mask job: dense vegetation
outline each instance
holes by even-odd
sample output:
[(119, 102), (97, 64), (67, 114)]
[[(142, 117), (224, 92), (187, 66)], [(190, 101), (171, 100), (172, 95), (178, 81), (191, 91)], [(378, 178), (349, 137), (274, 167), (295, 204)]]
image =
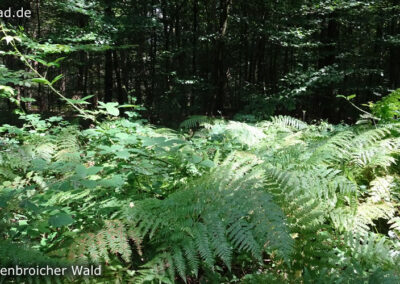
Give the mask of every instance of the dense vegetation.
[(32, 19), (12, 18), (0, 23), (0, 110), (2, 114), (0, 128), (0, 267), (67, 267), (73, 265), (102, 265), (102, 277), (1, 277), (0, 283), (387, 283), (400, 283), (400, 88), (399, 6), (396, 1), (189, 1), (40, 0), (28, 1), (2, 1), (0, 8), (7, 7), (33, 9)]
[[(253, 283), (265, 283), (275, 280), (293, 282), (305, 281), (353, 283), (379, 280), (398, 284), (400, 255), (399, 178), (396, 162), (399, 153), (400, 125), (396, 123), (374, 125), (366, 124), (352, 127), (344, 125), (336, 126), (323, 122), (313, 126), (289, 117), (280, 116), (253, 125), (231, 121), (217, 120), (200, 123), (199, 130), (190, 134), (152, 126), (140, 120), (111, 117), (84, 131), (56, 116), (43, 120), (37, 115), (23, 115), (24, 124), (22, 128), (6, 125), (2, 127), (0, 181), (2, 242), (1, 265), (19, 264), (24, 265), (81, 261), (106, 263), (106, 282), (117, 278), (123, 282), (153, 280), (164, 282), (206, 280), (216, 283), (246, 281)], [(182, 123), (183, 127), (196, 127), (196, 123), (205, 119), (193, 118)]]
[[(53, 78), (61, 73), (65, 76), (56, 84), (68, 98), (83, 98), (91, 94), (92, 107), (99, 101), (108, 102), (115, 100), (122, 104), (136, 100), (148, 109), (143, 115), (154, 123), (175, 127), (188, 116), (201, 114), (246, 117), (253, 120), (265, 119), (277, 112), (299, 118), (305, 116), (308, 121), (323, 118), (335, 123), (342, 121), (354, 122), (358, 115), (344, 102), (335, 98), (337, 94), (357, 94), (357, 104), (378, 100), (400, 86), (400, 4), (395, 0), (365, 1), (311, 0), (272, 1), (218, 0), (203, 1), (193, 0), (124, 0), (37, 0), (33, 1), (15, 0), (1, 0), (0, 9), (9, 7), (31, 9), (33, 18), (17, 18), (5, 19), (10, 25), (23, 27), (23, 33), (31, 38), (23, 41), (24, 49), (34, 54), (35, 58), (52, 62), (57, 58), (65, 57), (59, 70), (54, 70), (54, 65), (37, 65), (38, 70)], [(23, 84), (19, 87), (24, 96), (35, 98), (40, 112), (56, 112), (63, 106), (44, 88), (33, 84), (29, 87)], [(5, 56), (3, 64), (13, 71), (22, 68), (17, 58)]]

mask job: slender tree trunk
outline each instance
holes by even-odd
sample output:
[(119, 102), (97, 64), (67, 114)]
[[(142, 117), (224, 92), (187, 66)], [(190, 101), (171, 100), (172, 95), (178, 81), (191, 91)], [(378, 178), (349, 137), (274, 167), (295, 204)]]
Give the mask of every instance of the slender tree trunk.
[[(396, 89), (396, 88), (400, 87), (400, 64), (399, 60), (400, 52), (400, 47), (397, 45), (391, 45), (389, 49), (389, 75), (390, 85), (392, 89)], [(393, 19), (390, 26), (392, 36), (398, 34), (398, 25), (396, 19)]]
[[(37, 32), (36, 37), (39, 39), (41, 36), (41, 26), (40, 7), (40, 0), (36, 0), (36, 7), (37, 27)], [(38, 86), (38, 97), (39, 111), (42, 112), (46, 109), (46, 105), (42, 92), (42, 86), (40, 83)], [(34, 68), (40, 72), (41, 72), (40, 64), (38, 62), (34, 62)]]
[(112, 62), (112, 54), (111, 50), (107, 50), (105, 53), (105, 63), (104, 82), (104, 101), (107, 102), (111, 102), (113, 98), (113, 92), (112, 94), (113, 88), (113, 81)]
[[(112, 68), (113, 70), (112, 57), (112, 51), (108, 48), (105, 52), (105, 57), (104, 88), (104, 102), (111, 102), (113, 98), (113, 73)], [(112, 16), (111, 0), (107, 0), (106, 2), (105, 15), (108, 19), (109, 20)]]
[(216, 95), (214, 104), (215, 106), (212, 111), (215, 114), (219, 112), (223, 112), (226, 96), (228, 79), (227, 76), (227, 69), (225, 65), (225, 38), (227, 30), (229, 13), (231, 6), (232, 0), (220, 0), (220, 7), (221, 11), (220, 18), (219, 33), (216, 40), (216, 56), (215, 69), (216, 67), (215, 75)]
[(169, 13), (168, 5), (166, 0), (162, 0), (161, 2), (163, 30), (164, 36), (164, 49), (167, 53), (167, 57), (163, 60), (165, 61), (164, 68), (164, 77), (163, 75), (164, 80), (163, 85), (164, 83), (164, 91), (168, 91), (172, 89), (170, 76), (171, 70), (171, 56), (169, 52), (170, 52), (171, 35), (171, 15)]
[(91, 63), (89, 57), (89, 55), (86, 51), (84, 54), (84, 63), (85, 61), (83, 75), (84, 79), (83, 86), (83, 97), (86, 97), (88, 94), (88, 89), (89, 71), (89, 66), (91, 66)]
[[(157, 41), (157, 32), (155, 27), (152, 28), (150, 43), (151, 41), (150, 48), (150, 58), (151, 60), (150, 65), (151, 63), (150, 70), (150, 88), (148, 88), (146, 95), (146, 104), (150, 111), (153, 107), (155, 95), (156, 78), (156, 63)], [(152, 1), (152, 16), (156, 18), (156, 12), (154, 7), (155, 3), (156, 2)]]
[(117, 97), (119, 104), (123, 104), (127, 102), (127, 98), (123, 90), (122, 85), (121, 75), (119, 65), (118, 55), (116, 50), (114, 50), (113, 53), (114, 71), (116, 76), (117, 92)]
[(197, 51), (198, 31), (198, 0), (193, 0), (193, 29), (192, 48), (192, 76), (196, 76), (197, 74), (196, 62), (197, 60)]
[(37, 23), (37, 34), (39, 38), (41, 35), (41, 25), (40, 8), (40, 0), (36, 0), (36, 7)]
[[(326, 67), (331, 66), (335, 63), (336, 51), (336, 45), (338, 41), (339, 33), (338, 24), (335, 13), (330, 15), (324, 20), (326, 24), (323, 27), (321, 33), (321, 39), (322, 45), (320, 49), (320, 53), (319, 57), (318, 66), (319, 69)], [(314, 110), (317, 110), (316, 116), (319, 117), (331, 118), (331, 119), (336, 117), (335, 110), (332, 106), (334, 103), (335, 98), (334, 93), (334, 87), (330, 84), (320, 88), (319, 94), (314, 96), (313, 102)]]

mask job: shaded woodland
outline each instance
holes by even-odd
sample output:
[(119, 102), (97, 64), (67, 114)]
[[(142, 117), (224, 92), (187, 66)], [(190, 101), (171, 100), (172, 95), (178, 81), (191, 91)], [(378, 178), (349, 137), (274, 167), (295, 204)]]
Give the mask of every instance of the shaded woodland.
[[(3, 0), (0, 6), (31, 9), (33, 16), (29, 19), (7, 19), (11, 24), (21, 26), (34, 41), (25, 44), (28, 51), (38, 44), (60, 43), (59, 50), (47, 50), (45, 45), (35, 52), (37, 56), (65, 57), (59, 70), (39, 70), (53, 77), (61, 73), (65, 76), (57, 85), (70, 98), (81, 98), (93, 94), (92, 107), (99, 100), (106, 102), (117, 101), (121, 104), (134, 101), (147, 107), (146, 115), (153, 123), (174, 125), (190, 115), (205, 115), (231, 117), (235, 115), (252, 115), (256, 119), (264, 119), (274, 114), (289, 114), (299, 118), (306, 117), (308, 121), (321, 118), (334, 122), (353, 121), (357, 116), (351, 107), (335, 96), (357, 94), (357, 104), (375, 101), (400, 86), (400, 73), (399, 6), (397, 1), (235, 1), (228, 0), (189, 1), (11, 1)], [(56, 112), (62, 107), (53, 96), (40, 87), (22, 87), (21, 91), (36, 99), (39, 112)], [(4, 57), (2, 63), (13, 70), (21, 64), (14, 58)]]
[[(14, 1), (0, 1), (0, 283), (166, 283), (221, 283), (225, 284), (304, 283), (372, 283), (399, 284), (400, 278), (400, 1), (242, 0), (54, 0)], [(34, 271), (66, 268), (63, 275), (12, 273), (18, 267)], [(72, 267), (97, 267), (102, 275), (74, 275)], [(22, 17), (4, 15), (21, 9), (30, 12)]]

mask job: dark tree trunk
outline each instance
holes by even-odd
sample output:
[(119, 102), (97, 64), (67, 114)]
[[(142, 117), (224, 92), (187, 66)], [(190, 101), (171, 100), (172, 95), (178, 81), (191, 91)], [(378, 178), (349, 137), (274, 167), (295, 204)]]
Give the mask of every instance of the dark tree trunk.
[(196, 64), (197, 58), (197, 51), (198, 31), (198, 2), (197, 0), (193, 0), (193, 28), (192, 47), (192, 75), (195, 76), (196, 76), (197, 72)]
[[(105, 57), (104, 88), (104, 102), (111, 102), (113, 98), (113, 74), (112, 51), (108, 48), (105, 52)], [(105, 15), (109, 22), (112, 15), (112, 13), (111, 0), (107, 0), (106, 2)]]
[(111, 102), (113, 98), (113, 92), (112, 94), (113, 88), (113, 81), (112, 62), (112, 54), (111, 50), (107, 50), (105, 53), (105, 63), (104, 82), (104, 102)]
[(123, 90), (121, 76), (119, 65), (119, 61), (117, 51), (114, 50), (113, 53), (114, 71), (116, 76), (117, 94), (117, 98), (120, 105), (121, 103), (121, 105), (127, 102), (127, 98), (125, 93)]
[(227, 76), (227, 69), (225, 63), (225, 38), (227, 30), (228, 24), (229, 11), (231, 7), (232, 0), (220, 0), (220, 6), (221, 12), (220, 16), (219, 31), (216, 41), (215, 80), (216, 93), (215, 96), (215, 102), (213, 102), (214, 108), (212, 109), (213, 115), (224, 111), (224, 107), (226, 96), (228, 79)]
[[(335, 12), (334, 14), (329, 15), (327, 19), (324, 19), (325, 24), (323, 25), (321, 33), (321, 39), (322, 45), (320, 49), (320, 53), (318, 63), (318, 68), (320, 69), (326, 67), (331, 66), (335, 63), (336, 53), (336, 45), (339, 34), (338, 24)], [(330, 85), (321, 86), (317, 95), (314, 95), (312, 102), (312, 110), (317, 112), (313, 115), (316, 117), (319, 117), (331, 119), (336, 116), (335, 113), (334, 102), (336, 98), (334, 95), (334, 87), (331, 83)]]
[[(400, 87), (400, 64), (399, 60), (400, 56), (400, 46), (398, 45), (391, 45), (389, 49), (389, 74), (390, 86), (393, 90)], [(391, 25), (390, 30), (391, 28), (391, 33), (394, 37), (398, 32), (398, 25), (396, 19), (393, 19)]]

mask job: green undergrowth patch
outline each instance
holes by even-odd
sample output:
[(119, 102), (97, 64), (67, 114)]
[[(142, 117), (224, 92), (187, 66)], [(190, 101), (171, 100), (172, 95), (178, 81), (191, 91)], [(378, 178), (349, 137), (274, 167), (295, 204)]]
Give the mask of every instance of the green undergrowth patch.
[[(109, 118), (83, 129), (58, 117), (43, 119), (38, 115), (23, 115), (24, 127), (0, 126), (0, 238), (1, 266), (32, 265), (36, 262), (60, 265), (67, 263), (102, 264), (105, 269), (101, 278), (86, 280), (99, 283), (118, 280), (124, 283), (192, 283), (206, 281), (218, 283), (271, 283), (276, 282), (301, 283), (362, 283), (375, 282), (396, 283), (400, 282), (400, 258), (399, 167), (400, 123), (383, 121), (379, 124), (333, 125), (324, 122), (309, 124), (290, 117), (280, 116), (257, 123), (246, 123), (201, 117), (193, 117), (182, 123), (182, 131), (155, 127), (140, 119)], [(81, 279), (59, 279), (47, 279), (51, 282), (80, 283)]]

